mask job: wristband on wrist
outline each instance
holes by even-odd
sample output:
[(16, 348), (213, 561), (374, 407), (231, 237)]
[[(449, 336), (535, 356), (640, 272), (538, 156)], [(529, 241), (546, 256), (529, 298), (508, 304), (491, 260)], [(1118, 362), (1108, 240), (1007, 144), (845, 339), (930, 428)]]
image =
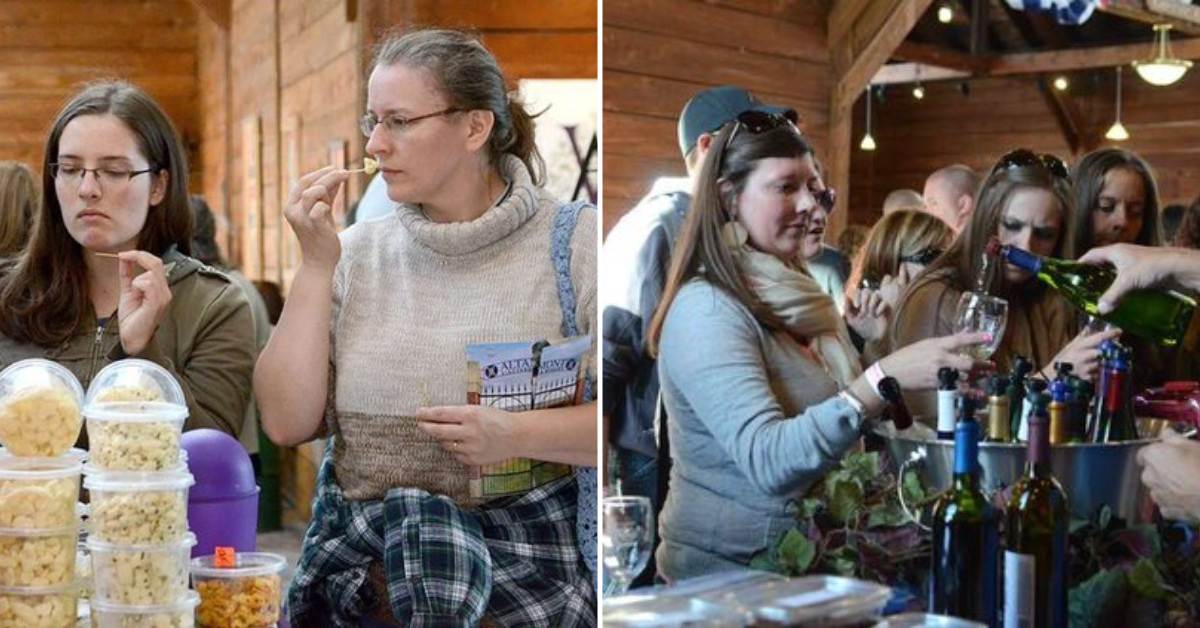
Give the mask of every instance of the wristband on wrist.
[(848, 389), (839, 390), (838, 396), (840, 397), (858, 413), (860, 417), (866, 417), (866, 408), (863, 402), (856, 397)]

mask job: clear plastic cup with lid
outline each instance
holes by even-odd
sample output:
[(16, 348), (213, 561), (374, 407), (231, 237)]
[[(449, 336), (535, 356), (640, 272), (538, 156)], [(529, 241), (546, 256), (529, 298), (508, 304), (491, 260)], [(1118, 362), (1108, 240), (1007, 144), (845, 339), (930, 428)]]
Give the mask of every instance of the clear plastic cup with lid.
[(64, 456), (57, 458), (32, 458), (10, 457), (0, 458), (0, 528), (19, 529), (54, 529), (73, 525), (76, 520), (76, 505), (79, 499), (81, 464), (69, 457)]
[(187, 596), (190, 552), (196, 541), (195, 536), (189, 533), (183, 540), (156, 544), (117, 544), (104, 542), (88, 537), (87, 546), (91, 556), (94, 581), (93, 599), (121, 605), (150, 605), (169, 604), (180, 601)]
[(162, 367), (146, 360), (129, 359), (112, 363), (100, 371), (89, 386), (83, 412), (86, 421), (90, 446), (90, 465), (101, 470), (159, 471), (173, 468), (179, 463), (180, 437), (188, 412), (182, 389), (172, 374)]
[(72, 628), (76, 627), (77, 601), (77, 588), (74, 582), (50, 587), (18, 587), (0, 586), (0, 628), (27, 628), (34, 626), (41, 628)]
[(29, 359), (14, 363), (0, 372), (0, 443), (14, 456), (43, 457), (57, 457), (67, 452), (78, 439), (81, 423), (81, 408), (84, 397), (80, 383), (70, 371), (55, 362), (42, 359)]
[(74, 525), (55, 529), (26, 530), (16, 529), (0, 529), (0, 586), (34, 587), (63, 585), (74, 582), (77, 540), (77, 529)]
[(195, 484), (193, 476), (186, 471), (165, 472), (111, 472), (87, 476), (83, 483), (90, 496), (88, 527), (92, 538), (109, 543), (144, 544), (165, 543), (183, 540), (188, 534), (188, 488)]
[(235, 625), (270, 626), (279, 621), (281, 597), (282, 573), (286, 567), (286, 559), (281, 555), (259, 552), (237, 552), (231, 566), (220, 566), (216, 554), (193, 558), (191, 565), (193, 584), (201, 599), (197, 614), (198, 625), (208, 627), (221, 627)]
[(89, 604), (93, 628), (127, 628), (131, 626), (138, 626), (170, 628), (192, 628), (195, 624), (195, 609), (201, 599), (195, 591), (188, 591), (185, 598), (169, 604), (133, 606), (115, 604), (95, 599)]

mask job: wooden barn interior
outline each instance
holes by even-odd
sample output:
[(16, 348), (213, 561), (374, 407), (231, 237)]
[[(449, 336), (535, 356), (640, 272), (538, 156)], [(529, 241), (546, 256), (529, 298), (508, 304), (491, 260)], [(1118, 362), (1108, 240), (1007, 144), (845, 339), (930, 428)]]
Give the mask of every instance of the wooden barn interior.
[[(604, 80), (603, 209), (606, 232), (662, 176), (682, 176), (685, 172), (675, 137), (677, 116), (690, 95), (707, 87), (728, 83), (743, 86), (765, 102), (793, 106), (802, 116), (801, 128), (813, 142), (840, 199), (825, 239), (832, 246), (847, 224), (871, 225), (879, 216), (888, 191), (907, 187), (921, 192), (926, 176), (941, 167), (960, 162), (985, 173), (999, 156), (1018, 146), (1055, 154), (1068, 161), (1098, 147), (1115, 144), (1143, 156), (1155, 170), (1163, 204), (1191, 202), (1200, 195), (1200, 71), (1193, 69), (1172, 85), (1154, 86), (1141, 79), (1130, 62), (1153, 57), (1154, 24), (1170, 24), (1170, 53), (1181, 59), (1200, 59), (1200, 6), (1174, 0), (1108, 0), (1081, 25), (1059, 25), (1050, 14), (1015, 10), (1002, 0), (605, 0), (603, 8)], [(1121, 119), (1130, 139), (1117, 143), (1104, 137), (1116, 118), (1117, 67), (1122, 68)], [(872, 96), (871, 131), (877, 149), (862, 150), (868, 89)], [(912, 93), (918, 85), (925, 91), (919, 100)]]

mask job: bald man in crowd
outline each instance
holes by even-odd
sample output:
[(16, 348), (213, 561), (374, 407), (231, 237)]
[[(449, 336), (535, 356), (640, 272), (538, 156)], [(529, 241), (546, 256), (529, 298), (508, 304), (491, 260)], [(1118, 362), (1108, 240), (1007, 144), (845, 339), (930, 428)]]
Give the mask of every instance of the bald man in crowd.
[(926, 179), (923, 196), (925, 211), (941, 219), (957, 233), (961, 232), (973, 212), (975, 195), (981, 183), (981, 176), (966, 165), (952, 165), (937, 170)]

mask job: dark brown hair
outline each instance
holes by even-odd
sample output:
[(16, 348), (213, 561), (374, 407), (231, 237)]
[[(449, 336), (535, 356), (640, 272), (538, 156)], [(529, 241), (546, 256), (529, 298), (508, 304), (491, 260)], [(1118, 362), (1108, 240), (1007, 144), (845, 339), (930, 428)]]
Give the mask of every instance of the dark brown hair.
[(463, 110), (485, 110), (493, 112), (495, 119), (488, 145), (489, 161), (499, 171), (504, 154), (514, 154), (525, 164), (535, 184), (542, 184), (545, 176), (545, 164), (535, 143), (534, 121), (517, 94), (508, 92), (505, 78), (494, 56), (474, 34), (456, 30), (427, 28), (396, 31), (384, 37), (375, 50), (373, 68), (401, 64), (424, 68), (432, 74), (452, 107)]
[(40, 201), (37, 186), (32, 173), (25, 164), (13, 161), (0, 162), (0, 257), (11, 257), (19, 254), (28, 239), (36, 208)]
[(1173, 246), (1195, 249), (1200, 249), (1200, 196), (1184, 211), (1172, 243)]
[(701, 275), (710, 283), (731, 295), (747, 307), (759, 322), (771, 330), (785, 330), (784, 326), (775, 313), (758, 298), (743, 277), (731, 252), (722, 238), (723, 226), (733, 218), (729, 209), (744, 189), (747, 179), (760, 160), (768, 158), (797, 158), (811, 154), (811, 148), (794, 127), (787, 124), (759, 133), (740, 131), (730, 146), (726, 147), (729, 136), (737, 126), (736, 121), (725, 124), (713, 140), (701, 166), (691, 206), (681, 230), (671, 261), (662, 297), (653, 315), (648, 334), (648, 349), (651, 355), (656, 355), (665, 318), (676, 295), (688, 280)]
[(1121, 149), (1106, 148), (1091, 152), (1082, 158), (1072, 173), (1075, 209), (1068, 231), (1067, 256), (1074, 259), (1079, 257), (1095, 246), (1093, 230), (1093, 214), (1096, 210), (1107, 173), (1116, 169), (1125, 169), (1134, 173), (1141, 179), (1145, 196), (1145, 203), (1142, 215), (1143, 223), (1134, 243), (1149, 246), (1157, 246), (1162, 240), (1160, 229), (1159, 198), (1156, 183), (1150, 166), (1136, 154)]
[(71, 237), (63, 221), (51, 166), (58, 158), (60, 137), (68, 123), (80, 116), (111, 114), (123, 122), (136, 137), (140, 151), (156, 172), (153, 176), (169, 176), (164, 201), (151, 207), (138, 239), (137, 248), (161, 256), (172, 247), (187, 255), (191, 250), (192, 215), (188, 205), (187, 186), (187, 167), (177, 132), (157, 103), (139, 88), (123, 81), (104, 81), (88, 85), (74, 96), (56, 116), (46, 142), (42, 172), (43, 195), (39, 215), (24, 253), (0, 270), (0, 333), (14, 340), (52, 348), (66, 341), (86, 317), (90, 306), (82, 246)]

